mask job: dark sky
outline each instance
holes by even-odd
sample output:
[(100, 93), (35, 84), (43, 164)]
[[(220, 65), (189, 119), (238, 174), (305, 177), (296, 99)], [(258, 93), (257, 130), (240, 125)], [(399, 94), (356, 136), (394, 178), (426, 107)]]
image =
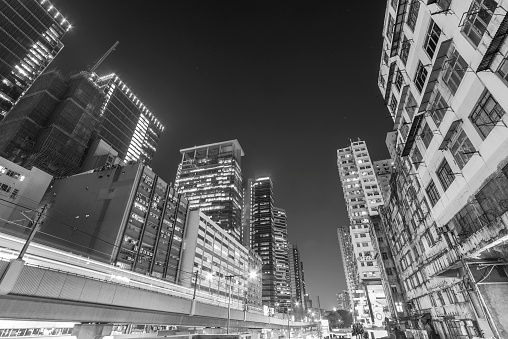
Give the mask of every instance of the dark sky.
[(97, 70), (101, 76), (114, 71), (123, 79), (166, 128), (160, 140), (153, 164), (154, 171), (170, 183), (174, 181), (181, 148), (233, 139), (238, 139), (245, 152), (242, 162), (243, 178), (270, 176), (274, 183), (275, 205), (287, 210), (289, 239), (298, 245), (304, 264), (307, 292), (315, 302), (319, 294), (322, 308), (330, 309), (336, 304), (335, 293), (346, 288), (335, 228), (348, 223), (336, 162), (336, 149), (347, 146), (350, 137), (366, 140), (373, 160), (389, 158), (384, 141), (392, 125), (376, 84), (381, 51), (381, 35), (385, 1), (284, 2), (210, 1), (52, 0), (54, 4), (74, 26), (64, 38), (65, 47), (52, 65), (66, 72), (82, 70), (96, 61), (118, 39), (120, 45)]

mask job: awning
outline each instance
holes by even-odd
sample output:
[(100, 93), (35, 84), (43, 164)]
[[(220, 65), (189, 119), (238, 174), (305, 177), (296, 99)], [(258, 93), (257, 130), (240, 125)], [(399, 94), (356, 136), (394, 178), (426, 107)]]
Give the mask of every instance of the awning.
[(416, 139), (419, 128), (420, 125), (422, 120), (423, 120), (424, 114), (420, 114), (415, 116), (414, 116), (412, 124), (404, 145), (404, 147), (401, 156), (405, 156), (409, 155), (411, 149)]
[(432, 67), (427, 84), (421, 102), (419, 109), (420, 113), (427, 111), (434, 89), (438, 81), (438, 77), (442, 69), (443, 64), (447, 58), (447, 54), (452, 42), (452, 39), (449, 39), (442, 42), (438, 51), (436, 59)]
[(463, 121), (460, 119), (452, 122), (452, 123), (441, 144), (438, 149), (441, 150), (443, 150), (447, 148), (449, 142), (456, 131)]

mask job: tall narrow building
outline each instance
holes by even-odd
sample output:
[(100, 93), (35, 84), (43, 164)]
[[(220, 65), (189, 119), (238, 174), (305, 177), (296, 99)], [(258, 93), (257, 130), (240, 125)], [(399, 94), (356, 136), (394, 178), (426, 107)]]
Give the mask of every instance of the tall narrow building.
[(286, 212), (283, 208), (274, 207), (273, 211), (274, 217), (274, 224), (273, 228), (274, 232), (275, 247), (274, 251), (275, 257), (275, 268), (276, 290), (277, 303), (281, 309), (286, 310), (291, 307), (291, 286), (288, 245), (287, 224), (287, 217)]
[(276, 269), (275, 262), (275, 248), (273, 202), (273, 185), (270, 178), (266, 177), (251, 181), (250, 190), (250, 218), (251, 248), (261, 257), (263, 278), (262, 285), (262, 296), (263, 304), (268, 306), (275, 307), (277, 302), (275, 273)]
[(146, 106), (124, 82), (115, 74), (105, 75), (96, 79), (97, 84), (103, 91), (107, 98), (101, 108), (101, 122), (97, 129), (97, 135), (116, 150), (121, 160), (128, 161), (135, 161), (140, 160), (145, 164), (150, 166), (154, 156), (160, 135), (164, 129), (164, 127)]
[(19, 1), (0, 0), (0, 7), (0, 118), (0, 122), (20, 98), (57, 55), (64, 46), (61, 41), (66, 31), (70, 29), (71, 25), (59, 11), (48, 0), (40, 1), (35, 0)]
[(293, 303), (304, 307), (304, 291), (303, 268), (303, 264), (301, 261), (300, 252), (296, 244), (288, 243), (288, 251), (290, 274), (291, 300)]
[(354, 254), (352, 241), (351, 236), (350, 225), (346, 226), (342, 226), (337, 229), (337, 232), (344, 273), (348, 290), (345, 297), (349, 298), (347, 302), (350, 306), (348, 310), (352, 308), (353, 302), (353, 297), (355, 291), (359, 285), (359, 280), (358, 271), (355, 254)]
[(359, 282), (354, 291), (350, 291), (354, 297), (353, 303), (357, 320), (361, 322), (366, 326), (381, 326), (385, 315), (383, 309), (386, 304), (386, 299), (376, 258), (379, 254), (374, 252), (371, 236), (369, 231), (372, 225), (371, 217), (379, 216), (378, 208), (383, 205), (383, 200), (372, 162), (365, 141), (354, 141), (348, 147), (337, 150), (337, 162), (345, 200), (350, 220), (350, 231)]
[(198, 209), (203, 212), (238, 241), (241, 241), (243, 195), (242, 185), (241, 158), (244, 153), (237, 139), (223, 142), (193, 147), (180, 150), (182, 158), (178, 168), (175, 185), (179, 192), (185, 195), (189, 201), (190, 209)]

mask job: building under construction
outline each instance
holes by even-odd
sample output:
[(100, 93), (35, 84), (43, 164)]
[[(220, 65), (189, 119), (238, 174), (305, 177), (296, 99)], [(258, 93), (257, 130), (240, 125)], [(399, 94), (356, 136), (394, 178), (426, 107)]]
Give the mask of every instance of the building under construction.
[(41, 75), (26, 94), (4, 119), (0, 125), (0, 155), (24, 167), (37, 167), (54, 176), (61, 176), (73, 174), (78, 172), (83, 157), (95, 130), (100, 123), (100, 116), (101, 108), (105, 100), (105, 95), (87, 73), (76, 74), (66, 79), (58, 70), (52, 70)]

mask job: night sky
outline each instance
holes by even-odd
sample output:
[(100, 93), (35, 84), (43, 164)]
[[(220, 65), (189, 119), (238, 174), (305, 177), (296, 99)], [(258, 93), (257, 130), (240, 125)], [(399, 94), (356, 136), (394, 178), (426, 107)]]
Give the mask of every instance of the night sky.
[(336, 305), (335, 294), (346, 287), (336, 232), (337, 226), (349, 224), (336, 165), (336, 149), (348, 146), (349, 138), (366, 140), (372, 159), (377, 160), (389, 157), (384, 140), (392, 125), (377, 85), (381, 46), (382, 24), (386, 3), (382, 1), (286, 2), (206, 1), (52, 0), (55, 5), (74, 26), (63, 39), (65, 47), (52, 64), (66, 73), (87, 69), (119, 39), (120, 45), (96, 71), (100, 76), (114, 71), (165, 126), (153, 164), (154, 171), (168, 182), (173, 182), (180, 159), (179, 149), (237, 138), (245, 152), (242, 162), (243, 179), (270, 176), (274, 182), (275, 205), (287, 210), (289, 239), (299, 247), (304, 265), (307, 291), (317, 307), (316, 296), (320, 296), (322, 308), (330, 309)]

